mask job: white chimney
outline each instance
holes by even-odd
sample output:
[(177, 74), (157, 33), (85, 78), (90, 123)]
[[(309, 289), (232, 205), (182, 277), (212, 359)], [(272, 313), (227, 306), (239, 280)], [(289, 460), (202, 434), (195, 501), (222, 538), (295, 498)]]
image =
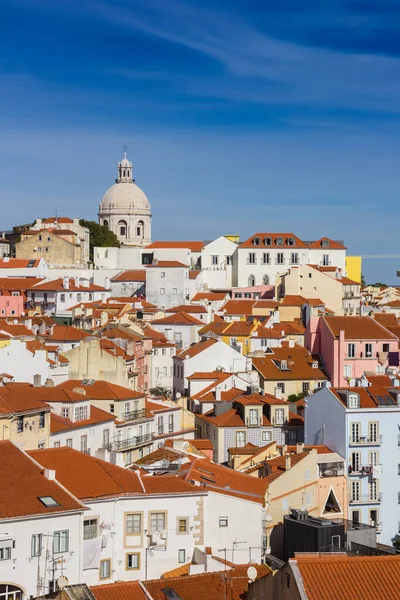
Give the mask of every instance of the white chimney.
[(221, 390), (219, 386), (218, 385), (215, 389), (215, 400), (217, 401), (221, 401)]
[(304, 450), (304, 443), (297, 442), (296, 447), (296, 453), (299, 454), (303, 452)]
[(56, 471), (51, 469), (45, 469), (45, 476), (47, 479), (52, 481), (55, 480), (56, 476)]
[(291, 466), (291, 456), (290, 454), (286, 454), (285, 457), (285, 469), (286, 471), (290, 470)]
[(289, 338), (288, 343), (289, 348), (294, 348), (295, 344), (294, 340), (290, 339)]
[(110, 287), (110, 279), (111, 278), (107, 277), (106, 276), (105, 281), (104, 287), (107, 289), (111, 288)]
[(63, 288), (65, 289), (69, 289), (69, 277), (65, 276), (64, 278), (63, 276)]

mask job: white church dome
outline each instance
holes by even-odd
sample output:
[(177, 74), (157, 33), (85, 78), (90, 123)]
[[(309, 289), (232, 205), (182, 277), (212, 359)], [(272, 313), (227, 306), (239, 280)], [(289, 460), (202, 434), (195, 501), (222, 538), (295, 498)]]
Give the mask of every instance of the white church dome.
[(133, 182), (128, 183), (118, 182), (109, 188), (103, 197), (100, 208), (101, 211), (116, 209), (129, 212), (136, 209), (144, 209), (150, 211), (150, 204), (144, 192)]

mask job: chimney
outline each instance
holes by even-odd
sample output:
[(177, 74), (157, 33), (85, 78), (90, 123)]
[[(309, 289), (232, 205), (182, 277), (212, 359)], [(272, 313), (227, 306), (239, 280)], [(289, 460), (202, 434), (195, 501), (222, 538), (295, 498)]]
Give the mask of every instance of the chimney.
[(54, 387), (54, 381), (52, 379), (48, 378), (47, 378), (44, 385), (46, 387)]
[(33, 383), (34, 387), (41, 387), (41, 375), (39, 374), (35, 374), (33, 378)]
[(296, 447), (296, 453), (299, 454), (303, 452), (304, 450), (304, 443), (301, 443), (297, 442)]
[(56, 477), (56, 471), (51, 469), (45, 469), (44, 473), (46, 478), (51, 481), (54, 481)]
[(63, 288), (65, 289), (69, 289), (69, 277), (65, 276), (63, 278)]
[(286, 455), (287, 451), (287, 446), (285, 443), (282, 447), (282, 456)]
[(294, 340), (290, 339), (289, 338), (288, 343), (289, 348), (294, 348), (295, 344)]
[(285, 469), (286, 471), (290, 470), (291, 466), (291, 455), (287, 453), (285, 456)]
[(221, 390), (219, 386), (216, 386), (215, 391), (215, 400), (217, 401), (221, 401)]
[(80, 286), (80, 281), (79, 277), (75, 277), (75, 285), (78, 289)]
[(111, 288), (110, 287), (110, 279), (111, 278), (107, 277), (105, 279), (104, 287), (107, 289)]
[(214, 412), (215, 416), (219, 416), (219, 415), (223, 414), (232, 408), (232, 402), (226, 402), (221, 401), (219, 402), (214, 404)]
[(24, 324), (28, 329), (32, 329), (32, 320), (30, 317), (29, 319), (25, 319)]

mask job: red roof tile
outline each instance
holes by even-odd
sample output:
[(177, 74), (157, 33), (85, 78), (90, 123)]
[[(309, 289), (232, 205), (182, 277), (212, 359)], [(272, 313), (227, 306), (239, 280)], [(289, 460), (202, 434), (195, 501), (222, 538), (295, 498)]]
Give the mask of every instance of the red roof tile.
[(73, 341), (77, 341), (85, 339), (90, 336), (90, 334), (80, 329), (76, 328), (72, 326), (60, 325), (54, 325), (51, 330), (39, 335), (39, 337), (45, 340), (49, 339), (58, 341), (62, 342)]
[(200, 252), (204, 246), (204, 242), (198, 241), (156, 241), (146, 247), (147, 249), (166, 248), (180, 248), (189, 249), (193, 252)]
[(110, 422), (114, 421), (116, 416), (94, 406), (90, 406), (90, 418), (80, 421), (73, 422), (70, 420), (59, 416), (51, 412), (50, 419), (51, 419), (50, 426), (51, 433), (58, 433), (58, 432), (76, 429), (84, 427), (94, 426), (101, 423)]
[(40, 283), (34, 286), (34, 290), (53, 291), (66, 291), (64, 290), (81, 292), (90, 291), (105, 291), (109, 288), (107, 288), (91, 283), (85, 286), (81, 284), (76, 286), (76, 278), (69, 278), (69, 286), (64, 288), (64, 278), (60, 278), (55, 280), (47, 281), (43, 282), (45, 283)]
[[(132, 281), (137, 282), (146, 282), (146, 272), (143, 268), (143, 270), (126, 270), (121, 272), (112, 278), (111, 277), (111, 281), (118, 282)], [(129, 298), (126, 299), (129, 301)]]
[(207, 313), (207, 311), (203, 306), (197, 305), (191, 305), (187, 304), (189, 305), (181, 305), (167, 309), (165, 312), (168, 313), (174, 313), (178, 312), (187, 313)]
[(397, 339), (394, 335), (382, 326), (376, 321), (367, 316), (332, 316), (328, 317), (322, 317), (325, 321), (335, 338), (338, 338), (341, 330), (343, 330), (345, 335), (345, 339), (379, 340), (386, 339)]
[(130, 389), (104, 380), (67, 380), (57, 385), (55, 389), (73, 390), (77, 388), (81, 388), (85, 390), (87, 399), (106, 400), (122, 400), (142, 398), (145, 394)]
[[(5, 258), (4, 258), (0, 258), (0, 269), (11, 269), (28, 268), (28, 264), (32, 262), (30, 259)], [(38, 267), (40, 260), (34, 260), (32, 265), (31, 263), (30, 268), (34, 268)]]
[(184, 325), (203, 325), (203, 323), (199, 320), (188, 313), (177, 312), (179, 313), (174, 313), (163, 318), (154, 320), (152, 321), (152, 325), (159, 324)]
[(207, 300), (211, 302), (220, 301), (222, 301), (226, 299), (228, 295), (228, 293), (220, 292), (200, 292), (196, 294), (195, 295), (191, 301), (194, 302), (198, 302), (203, 300)]
[(147, 266), (147, 268), (177, 268), (181, 267), (188, 268), (188, 265), (184, 265), (184, 264), (178, 261), (172, 261), (158, 260), (152, 264)]

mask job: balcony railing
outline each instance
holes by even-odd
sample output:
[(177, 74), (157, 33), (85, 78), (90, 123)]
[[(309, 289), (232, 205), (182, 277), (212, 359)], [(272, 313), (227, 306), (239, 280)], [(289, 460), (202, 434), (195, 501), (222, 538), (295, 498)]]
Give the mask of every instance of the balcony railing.
[(130, 369), (128, 372), (128, 378), (137, 377), (139, 374), (139, 369), (135, 369)]
[(350, 436), (349, 439), (349, 445), (352, 446), (356, 446), (360, 445), (367, 446), (365, 445), (376, 446), (382, 444), (383, 439), (383, 435), (378, 435), (376, 436), (371, 437), (365, 436)]
[(289, 264), (292, 265), (296, 265), (300, 264), (300, 262), (299, 258), (294, 259), (290, 258), (289, 260)]
[(320, 477), (329, 477), (342, 476), (345, 474), (345, 470), (344, 463), (336, 462), (338, 463), (321, 463), (319, 466), (319, 471)]
[(382, 502), (384, 496), (380, 493), (374, 494), (376, 495), (363, 494), (351, 495), (350, 493), (349, 499), (349, 503), (352, 504), (367, 504), (378, 503)]
[(246, 263), (250, 265), (254, 265), (257, 264), (257, 258), (253, 259), (247, 258)]
[(277, 258), (276, 258), (275, 260), (275, 264), (280, 265), (286, 264), (284, 263), (286, 262), (284, 257), (282, 260)]
[(146, 418), (146, 411), (145, 409), (141, 409), (139, 410), (131, 411), (123, 413), (123, 418), (126, 420), (136, 420)]
[(364, 465), (366, 466), (359, 465), (359, 466), (355, 468), (351, 465), (349, 465), (348, 469), (348, 473), (351, 477), (351, 475), (356, 476), (368, 476), (373, 474), (373, 466), (371, 465)]
[(150, 434), (145, 434), (141, 436), (134, 436), (134, 437), (121, 440), (117, 440), (113, 442), (112, 447), (117, 451), (121, 451), (136, 447), (146, 443), (151, 442), (153, 438), (153, 433), (148, 433)]
[(320, 260), (320, 266), (331, 266), (331, 261), (326, 261), (322, 260), (321, 262)]
[(261, 264), (264, 265), (270, 265), (271, 263), (271, 259), (261, 259)]

